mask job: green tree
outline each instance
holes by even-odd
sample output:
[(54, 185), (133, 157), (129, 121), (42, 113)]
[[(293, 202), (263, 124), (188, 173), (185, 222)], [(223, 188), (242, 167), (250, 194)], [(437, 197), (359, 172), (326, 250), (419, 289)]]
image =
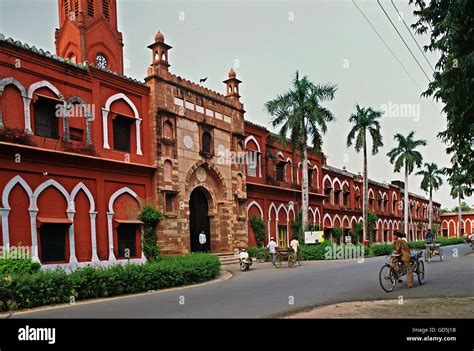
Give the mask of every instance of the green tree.
[(432, 228), (433, 219), (432, 221), (433, 213), (433, 209), (432, 198), (433, 190), (438, 190), (442, 183), (441, 175), (443, 174), (443, 170), (438, 168), (438, 166), (434, 163), (425, 163), (423, 169), (415, 174), (423, 176), (421, 184), (421, 189), (429, 193), (429, 228)]
[(254, 232), (257, 245), (260, 247), (264, 246), (265, 234), (266, 233), (265, 229), (265, 225), (263, 219), (254, 215), (253, 215), (250, 220), (250, 224)]
[[(333, 113), (321, 105), (322, 101), (333, 99), (336, 91), (336, 86), (332, 84), (327, 84), (321, 85), (312, 83), (305, 75), (301, 80), (297, 71), (293, 83), (292, 89), (278, 96), (274, 99), (266, 102), (265, 106), (269, 114), (272, 116), (271, 123), (273, 127), (280, 127), (279, 134), (280, 143), (284, 146), (287, 142), (289, 136), (291, 145), (294, 151), (299, 150), (303, 161), (302, 180), (302, 225), (303, 231), (307, 228), (308, 218), (308, 158), (307, 151), (310, 149), (316, 152), (320, 152), (323, 141), (321, 136), (327, 132), (327, 123), (335, 120)], [(312, 142), (312, 146), (308, 148), (308, 142)]]
[(458, 237), (461, 237), (462, 217), (462, 205), (461, 200), (464, 199), (464, 195), (465, 195), (467, 191), (467, 187), (465, 185), (457, 183), (458, 184), (453, 184), (451, 190), (451, 196), (458, 199), (458, 204), (457, 208), (458, 216)]
[(447, 146), (446, 152), (452, 156), (452, 167), (447, 168), (447, 175), (451, 178), (454, 174), (466, 188), (466, 195), (472, 194), (474, 178), (474, 162), (473, 153), (474, 133), (474, 101), (473, 97), (474, 85), (474, 30), (474, 1), (468, 0), (450, 0), (436, 1), (410, 0), (410, 4), (414, 3), (416, 8), (413, 14), (419, 18), (412, 26), (419, 35), (429, 34), (430, 43), (424, 47), (425, 51), (439, 52), (439, 58), (433, 78), (423, 95), (440, 101), (444, 104), (443, 111), (447, 117), (447, 128), (438, 135)]
[(150, 205), (145, 205), (142, 209), (140, 214), (140, 218), (143, 223), (143, 250), (144, 254), (148, 261), (152, 262), (158, 260), (160, 256), (160, 252), (157, 243), (156, 227), (162, 218), (163, 216), (159, 210)]
[[(367, 217), (368, 213), (368, 177), (367, 154), (367, 134), (369, 134), (372, 141), (372, 155), (377, 154), (379, 148), (383, 146), (382, 137), (380, 130), (380, 124), (378, 120), (382, 117), (382, 112), (374, 110), (370, 107), (360, 107), (357, 103), (356, 108), (356, 113), (352, 114), (348, 121), (354, 125), (347, 136), (347, 147), (351, 147), (355, 139), (355, 149), (357, 153), (363, 150), (364, 162), (363, 205), (363, 224), (368, 223)], [(367, 238), (367, 234), (368, 226), (364, 224), (363, 238), (364, 242)]]
[(368, 213), (368, 222), (367, 220), (368, 225), (368, 227), (367, 225), (369, 236), (368, 234), (369, 246), (371, 246), (374, 241), (375, 225), (378, 219), (378, 217), (377, 215), (372, 213)]
[(398, 146), (387, 153), (391, 163), (394, 164), (394, 172), (400, 172), (401, 168), (404, 167), (405, 178), (404, 189), (404, 230), (407, 234), (409, 240), (408, 222), (409, 224), (409, 202), (408, 181), (408, 177), (413, 171), (415, 167), (421, 167), (423, 158), (420, 152), (416, 150), (417, 147), (422, 146), (426, 146), (427, 142), (424, 140), (414, 140), (414, 131), (412, 131), (406, 137), (399, 133), (394, 136), (394, 139), (398, 142)]
[[(461, 211), (463, 212), (470, 211), (473, 209), (464, 201), (462, 201), (461, 204)], [(457, 207), (454, 207), (452, 211), (455, 212), (457, 212), (459, 208), (459, 206), (455, 206)]]

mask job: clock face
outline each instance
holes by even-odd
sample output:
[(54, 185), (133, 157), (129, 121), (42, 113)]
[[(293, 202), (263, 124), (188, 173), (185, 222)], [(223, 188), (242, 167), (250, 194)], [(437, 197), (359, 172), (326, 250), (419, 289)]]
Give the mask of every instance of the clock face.
[(104, 55), (98, 54), (96, 57), (96, 65), (100, 68), (104, 69), (107, 68), (107, 60)]

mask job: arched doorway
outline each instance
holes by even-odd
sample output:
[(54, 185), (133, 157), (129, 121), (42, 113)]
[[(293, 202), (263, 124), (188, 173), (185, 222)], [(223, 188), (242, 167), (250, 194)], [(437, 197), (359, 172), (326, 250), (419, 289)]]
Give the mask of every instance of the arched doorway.
[[(198, 187), (192, 191), (189, 204), (190, 212), (190, 236), (191, 252), (211, 252), (211, 247), (210, 241), (211, 235), (210, 231), (209, 208), (208, 199), (205, 191), (202, 187)], [(202, 231), (206, 236), (206, 244), (200, 245), (199, 236)]]

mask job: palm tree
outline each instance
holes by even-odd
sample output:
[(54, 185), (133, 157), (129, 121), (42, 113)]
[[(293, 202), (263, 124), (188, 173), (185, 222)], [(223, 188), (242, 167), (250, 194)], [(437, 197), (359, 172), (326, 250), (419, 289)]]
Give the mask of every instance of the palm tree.
[(462, 217), (462, 211), (461, 200), (464, 199), (464, 195), (467, 189), (464, 185), (457, 184), (457, 185), (452, 186), (451, 191), (451, 196), (458, 199), (458, 224), (457, 237), (461, 237)]
[(438, 166), (434, 163), (424, 163), (424, 169), (415, 174), (423, 176), (420, 188), (426, 192), (429, 192), (429, 228), (432, 229), (432, 224), (433, 220), (432, 217), (433, 213), (432, 196), (433, 190), (437, 191), (443, 183), (441, 176), (443, 174), (443, 170), (438, 168)]
[(406, 137), (399, 133), (394, 136), (394, 139), (398, 142), (398, 146), (387, 153), (391, 163), (394, 164), (394, 171), (399, 173), (403, 166), (405, 169), (404, 198), (404, 231), (409, 235), (408, 227), (409, 207), (408, 177), (413, 171), (415, 166), (419, 168), (421, 166), (423, 158), (420, 152), (415, 149), (419, 146), (426, 146), (426, 140), (414, 140), (414, 131), (412, 131)]
[(355, 138), (355, 148), (356, 152), (360, 152), (363, 148), (364, 158), (363, 208), (363, 239), (364, 243), (368, 236), (371, 242), (371, 237), (368, 233), (368, 178), (367, 155), (367, 132), (369, 133), (372, 140), (372, 155), (374, 155), (378, 152), (379, 148), (383, 146), (382, 137), (380, 130), (380, 124), (378, 119), (382, 117), (382, 112), (376, 111), (370, 107), (360, 107), (357, 103), (356, 108), (356, 112), (350, 116), (349, 121), (353, 126), (347, 137), (347, 147), (352, 146), (353, 141)]
[(322, 136), (327, 130), (327, 123), (335, 120), (334, 114), (320, 104), (321, 101), (332, 100), (336, 91), (336, 86), (332, 84), (327, 84), (321, 85), (312, 83), (305, 75), (301, 80), (297, 71), (293, 83), (292, 89), (270, 101), (266, 102), (265, 106), (268, 112), (272, 117), (271, 122), (274, 127), (281, 126), (279, 133), (280, 143), (284, 146), (287, 142), (288, 135), (290, 137), (289, 141), (294, 151), (299, 150), (303, 159), (302, 182), (302, 225), (303, 231), (306, 230), (308, 221), (308, 157), (307, 153), (308, 149), (308, 141), (312, 142), (311, 150), (319, 152), (323, 143)]

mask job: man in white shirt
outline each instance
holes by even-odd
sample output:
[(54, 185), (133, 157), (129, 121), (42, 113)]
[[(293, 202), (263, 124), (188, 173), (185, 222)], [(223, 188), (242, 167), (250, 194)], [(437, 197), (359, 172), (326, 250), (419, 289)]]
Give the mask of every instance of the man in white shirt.
[(290, 242), (290, 245), (295, 253), (297, 254), (299, 246), (300, 245), (298, 240), (296, 238), (292, 238), (294, 239)]
[(267, 246), (267, 247), (272, 255), (272, 261), (273, 265), (275, 265), (276, 255), (276, 251), (277, 243), (275, 242), (273, 237), (271, 237), (271, 239)]
[(205, 232), (204, 234), (204, 230), (203, 229), (199, 235), (199, 242), (201, 247), (201, 251), (204, 251), (204, 247), (207, 241), (207, 238)]

